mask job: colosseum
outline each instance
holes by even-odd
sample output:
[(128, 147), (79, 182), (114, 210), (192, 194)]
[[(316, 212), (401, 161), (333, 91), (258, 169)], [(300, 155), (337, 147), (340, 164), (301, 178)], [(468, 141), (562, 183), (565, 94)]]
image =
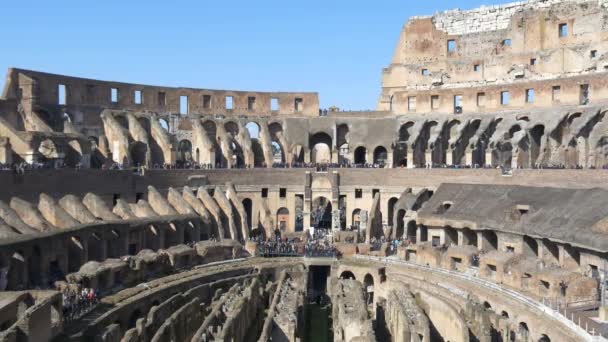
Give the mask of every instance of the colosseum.
[(605, 341), (608, 336), (608, 304), (606, 300), (608, 254), (608, 0), (531, 0), (468, 10), (452, 10), (409, 19), (401, 30), (391, 62), (383, 71), (376, 111), (345, 111), (320, 108), (318, 93), (235, 91), (167, 87), (87, 79), (14, 68), (8, 69), (0, 107), (0, 342), (79, 341), (108, 342), (219, 341), (397, 341), (408, 342)]

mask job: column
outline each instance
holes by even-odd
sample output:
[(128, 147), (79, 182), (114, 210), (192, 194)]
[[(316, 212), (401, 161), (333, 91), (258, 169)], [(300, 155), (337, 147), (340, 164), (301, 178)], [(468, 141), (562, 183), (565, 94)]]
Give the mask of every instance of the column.
[(482, 251), (485, 244), (485, 243), (482, 232), (480, 231), (479, 231), (475, 233), (477, 233), (478, 249), (478, 250)]
[(469, 166), (473, 167), (473, 153), (472, 149), (468, 148), (466, 148), (465, 153), (465, 165), (469, 165)]
[(409, 146), (406, 153), (407, 159), (407, 168), (411, 169), (415, 167), (414, 160), (414, 153), (413, 148), (409, 148)]
[(449, 148), (446, 151), (446, 165), (450, 166), (453, 165), (453, 150)]
[(492, 159), (492, 151), (490, 150), (486, 150), (485, 155), (485, 164), (493, 166)]

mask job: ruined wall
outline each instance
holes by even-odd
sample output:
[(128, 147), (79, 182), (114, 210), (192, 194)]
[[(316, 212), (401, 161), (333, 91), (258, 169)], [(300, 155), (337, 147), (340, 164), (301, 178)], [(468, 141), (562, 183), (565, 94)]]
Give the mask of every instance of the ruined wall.
[[(432, 16), (411, 18), (403, 28), (390, 66), (383, 70), (383, 91), (377, 107), (381, 110), (391, 110), (398, 113), (438, 111), (448, 113), (454, 112), (454, 95), (462, 96), (462, 110), (466, 112), (483, 112), (489, 108), (503, 110), (515, 108), (544, 107), (562, 104), (578, 104), (580, 99), (580, 84), (590, 84), (592, 101), (600, 101), (606, 98), (606, 86), (602, 79), (606, 64), (605, 54), (607, 47), (603, 34), (606, 30), (606, 9), (603, 1), (587, 0), (560, 0), (554, 1), (536, 0), (493, 6), (488, 6), (466, 11), (456, 9), (438, 13)], [(500, 94), (509, 90), (511, 99), (508, 105), (500, 105)], [(534, 89), (534, 101), (526, 102), (525, 89)], [(552, 92), (553, 86), (562, 86), (556, 99)], [(484, 93), (483, 98), (477, 103), (478, 93)], [(449, 42), (453, 42), (455, 49), (448, 49)]]

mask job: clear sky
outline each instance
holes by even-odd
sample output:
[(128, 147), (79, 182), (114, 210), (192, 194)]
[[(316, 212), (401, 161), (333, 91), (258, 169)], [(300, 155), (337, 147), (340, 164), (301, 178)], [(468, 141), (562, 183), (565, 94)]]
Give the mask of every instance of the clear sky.
[[(274, 91), (319, 91), (322, 108), (336, 105), (347, 110), (374, 109), (380, 91), (381, 69), (389, 64), (402, 26), (409, 16), (431, 14), (436, 11), (459, 7), (465, 9), (487, 4), (505, 3), (510, 1), (471, 0), (447, 1), (378, 0), (374, 1), (318, 0), (293, 1), (287, 0), (232, 1), (186, 0), (163, 1), (153, 0), (30, 0), (1, 0), (0, 5), (0, 73), (4, 74), (9, 66), (97, 79), (158, 85), (219, 89)], [(0, 76), (0, 87), (4, 87), (4, 76)]]

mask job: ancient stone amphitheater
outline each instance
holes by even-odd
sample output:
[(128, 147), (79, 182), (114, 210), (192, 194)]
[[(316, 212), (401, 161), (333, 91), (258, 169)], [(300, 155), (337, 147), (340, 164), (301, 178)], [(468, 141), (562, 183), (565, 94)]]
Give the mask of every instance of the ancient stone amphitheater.
[(376, 112), (355, 112), (319, 108), (317, 93), (231, 91), (164, 87), (94, 80), (9, 68), (0, 107), (0, 341), (412, 341), (604, 341), (608, 334), (608, 304), (606, 298), (608, 243), (608, 13), (605, 0), (534, 0), (465, 11), (455, 10), (410, 19), (402, 29), (391, 64), (382, 71), (382, 88)]

